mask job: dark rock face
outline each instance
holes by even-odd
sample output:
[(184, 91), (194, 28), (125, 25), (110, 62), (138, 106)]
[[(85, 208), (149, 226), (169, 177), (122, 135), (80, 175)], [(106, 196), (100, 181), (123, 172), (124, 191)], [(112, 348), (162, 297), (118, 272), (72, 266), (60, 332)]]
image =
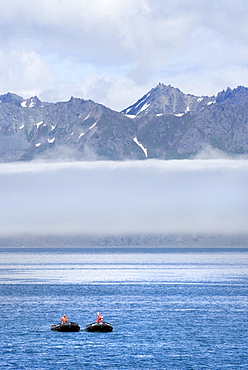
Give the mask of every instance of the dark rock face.
[(134, 104), (121, 112), (114, 111), (90, 100), (86, 100), (72, 97), (68, 102), (48, 103), (41, 102), (37, 97), (25, 99), (15, 94), (9, 93), (0, 96), (0, 162), (18, 161), (35, 159), (66, 160), (127, 160), (152, 158), (165, 159), (175, 159), (192, 158), (206, 147), (217, 149), (225, 153), (237, 155), (248, 153), (248, 88), (241, 86), (218, 93), (217, 97), (197, 96), (185, 94), (176, 88), (159, 84)]

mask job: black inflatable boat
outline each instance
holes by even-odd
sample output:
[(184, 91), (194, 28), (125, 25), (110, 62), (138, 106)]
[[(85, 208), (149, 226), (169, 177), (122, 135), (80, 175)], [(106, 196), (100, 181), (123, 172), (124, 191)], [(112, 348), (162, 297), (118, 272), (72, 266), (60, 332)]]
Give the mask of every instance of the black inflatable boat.
[(113, 329), (112, 325), (106, 322), (101, 322), (99, 323), (93, 323), (86, 326), (85, 330), (89, 332), (111, 332)]
[(66, 332), (78, 332), (80, 330), (80, 326), (76, 323), (74, 322), (65, 322), (67, 323), (63, 323), (55, 324), (51, 326), (51, 330), (55, 331)]

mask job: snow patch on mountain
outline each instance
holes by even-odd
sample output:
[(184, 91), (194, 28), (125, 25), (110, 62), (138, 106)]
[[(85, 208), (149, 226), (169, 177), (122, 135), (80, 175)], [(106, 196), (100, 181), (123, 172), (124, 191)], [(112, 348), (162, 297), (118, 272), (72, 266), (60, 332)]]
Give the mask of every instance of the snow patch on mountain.
[(139, 111), (138, 111), (137, 115), (141, 113), (141, 112), (146, 110), (150, 105), (151, 104), (145, 103)]
[(137, 137), (134, 137), (133, 141), (142, 149), (147, 159), (148, 155), (147, 150), (138, 140)]
[(125, 114), (125, 116), (132, 119), (136, 118), (136, 115), (131, 115)]
[(97, 120), (92, 126), (90, 126), (89, 130), (93, 129), (96, 125), (98, 122)]
[(37, 126), (37, 130), (39, 127), (40, 126), (43, 124), (43, 121), (41, 121), (35, 124)]
[(55, 138), (51, 138), (53, 139), (47, 139), (48, 143), (53, 143), (55, 140)]
[(149, 95), (147, 95), (134, 107), (137, 108), (143, 103), (144, 103)]

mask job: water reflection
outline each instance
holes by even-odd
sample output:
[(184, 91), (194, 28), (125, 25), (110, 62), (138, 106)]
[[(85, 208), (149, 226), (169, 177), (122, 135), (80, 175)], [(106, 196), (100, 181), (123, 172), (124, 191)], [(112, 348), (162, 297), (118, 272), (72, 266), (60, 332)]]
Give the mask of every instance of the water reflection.
[(240, 251), (234, 250), (208, 251), (190, 250), (167, 252), (141, 250), (137, 253), (130, 251), (113, 249), (110, 253), (97, 250), (86, 251), (82, 250), (72, 251), (68, 250), (45, 250), (0, 251), (0, 283), (56, 283), (60, 284), (89, 283), (118, 283), (127, 282), (158, 283), (219, 282), (247, 277), (248, 268), (247, 250)]

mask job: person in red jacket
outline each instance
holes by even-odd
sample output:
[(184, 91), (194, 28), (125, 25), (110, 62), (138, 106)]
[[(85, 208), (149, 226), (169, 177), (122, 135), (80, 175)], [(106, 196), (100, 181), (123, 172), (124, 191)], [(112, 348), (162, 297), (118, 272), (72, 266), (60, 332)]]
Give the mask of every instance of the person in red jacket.
[(101, 312), (97, 312), (97, 316), (96, 321), (98, 323), (102, 322), (103, 318), (103, 316), (99, 313)]
[(68, 317), (64, 314), (61, 319), (62, 323), (63, 324), (67, 322), (68, 321)]

